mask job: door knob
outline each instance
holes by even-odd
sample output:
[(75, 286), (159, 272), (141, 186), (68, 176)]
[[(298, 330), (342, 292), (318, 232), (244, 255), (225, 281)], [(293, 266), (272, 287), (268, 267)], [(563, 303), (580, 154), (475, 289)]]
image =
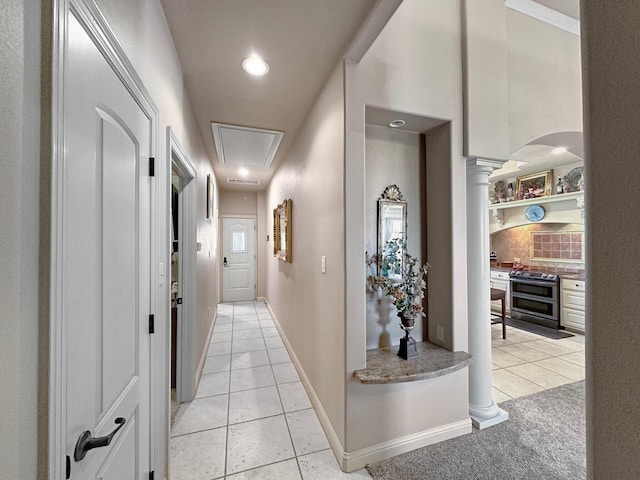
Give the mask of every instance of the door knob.
[(84, 431), (80, 436), (77, 442), (74, 452), (74, 460), (77, 462), (83, 459), (89, 450), (96, 448), (108, 446), (115, 435), (126, 423), (126, 419), (121, 417), (115, 418), (115, 423), (118, 425), (109, 435), (101, 437), (92, 437), (90, 431)]
[(226, 267), (228, 267), (228, 264), (227, 257), (223, 257), (223, 265)]

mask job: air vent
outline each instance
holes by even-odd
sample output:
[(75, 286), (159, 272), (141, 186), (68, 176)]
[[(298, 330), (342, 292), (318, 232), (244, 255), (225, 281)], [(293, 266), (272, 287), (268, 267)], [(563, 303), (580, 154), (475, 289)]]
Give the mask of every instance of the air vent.
[(259, 180), (239, 179), (227, 178), (227, 183), (231, 184), (242, 185), (251, 185), (255, 186), (260, 185), (261, 181)]
[(219, 163), (227, 165), (233, 165), (249, 167), (270, 167), (285, 132), (230, 125), (212, 122), (211, 124)]

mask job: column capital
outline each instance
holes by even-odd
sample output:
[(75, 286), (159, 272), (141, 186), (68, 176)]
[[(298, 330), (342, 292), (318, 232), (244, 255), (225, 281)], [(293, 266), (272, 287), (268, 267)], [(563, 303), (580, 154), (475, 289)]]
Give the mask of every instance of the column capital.
[(479, 167), (490, 168), (492, 171), (496, 169), (502, 168), (507, 161), (506, 159), (495, 159), (475, 157), (466, 157), (467, 167)]

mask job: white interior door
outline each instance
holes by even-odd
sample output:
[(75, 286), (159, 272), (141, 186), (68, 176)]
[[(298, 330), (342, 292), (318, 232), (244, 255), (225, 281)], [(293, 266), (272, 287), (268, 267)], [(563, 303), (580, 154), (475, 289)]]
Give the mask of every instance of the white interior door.
[[(66, 453), (71, 459), (71, 479), (147, 479), (150, 467), (150, 344), (149, 326), (151, 277), (151, 178), (149, 174), (149, 157), (151, 150), (151, 121), (126, 88), (75, 16), (69, 13), (65, 92), (64, 141), (65, 145), (62, 226), (62, 263), (61, 267), (62, 305), (67, 362), (64, 394), (66, 406)], [(75, 453), (80, 436), (105, 437), (119, 428), (108, 445), (88, 450), (83, 460)]]
[(222, 272), (223, 302), (255, 300), (255, 218), (222, 218), (223, 239), (222, 244)]

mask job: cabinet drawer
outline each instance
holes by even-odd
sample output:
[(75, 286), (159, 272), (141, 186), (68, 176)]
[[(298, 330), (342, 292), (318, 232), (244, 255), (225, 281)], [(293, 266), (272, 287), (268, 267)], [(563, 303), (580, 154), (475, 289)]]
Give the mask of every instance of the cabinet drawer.
[(584, 292), (576, 292), (569, 290), (564, 290), (562, 296), (562, 307), (573, 308), (584, 312), (585, 306), (585, 296)]
[(563, 308), (562, 311), (562, 316), (561, 323), (563, 326), (581, 331), (585, 331), (585, 318), (584, 313), (576, 311), (571, 309)]
[(580, 291), (584, 292), (585, 290), (585, 281), (581, 280), (563, 279), (562, 280), (562, 287), (563, 289)]
[(498, 271), (492, 270), (491, 273), (491, 279), (494, 280), (504, 280), (509, 281), (509, 272), (503, 271)]

